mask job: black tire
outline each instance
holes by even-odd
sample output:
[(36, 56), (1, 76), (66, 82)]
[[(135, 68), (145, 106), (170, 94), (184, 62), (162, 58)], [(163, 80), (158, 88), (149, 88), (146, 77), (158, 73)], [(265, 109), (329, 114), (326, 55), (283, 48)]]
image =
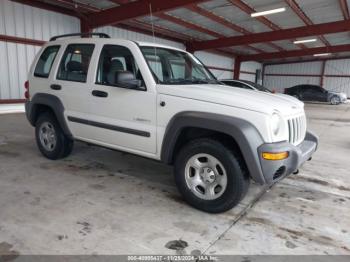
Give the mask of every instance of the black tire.
[(337, 96), (332, 96), (330, 100), (330, 103), (333, 105), (339, 105), (341, 102), (340, 98)]
[[(181, 149), (175, 160), (174, 172), (175, 174), (175, 181), (178, 188), (185, 200), (187, 202), (192, 206), (200, 210), (211, 213), (220, 213), (229, 210), (238, 204), (244, 197), (248, 191), (250, 180), (243, 167), (243, 161), (237, 153), (223, 145), (222, 143), (216, 140), (205, 138), (197, 139), (190, 142)], [(227, 177), (227, 186), (223, 193), (217, 199), (207, 200), (202, 199), (194, 194), (187, 185), (185, 175), (186, 164), (192, 156), (205, 153), (213, 156), (221, 162), (226, 171)]]
[[(60, 159), (68, 156), (72, 151), (74, 142), (65, 135), (62, 130), (55, 116), (50, 112), (47, 112), (40, 114), (36, 122), (35, 129), (36, 142), (38, 147), (40, 151), (45, 157), (49, 159), (54, 160)], [(55, 146), (51, 150), (47, 150), (40, 140), (40, 134), (39, 136), (40, 129), (44, 123), (49, 123), (53, 128), (55, 132), (56, 142)]]

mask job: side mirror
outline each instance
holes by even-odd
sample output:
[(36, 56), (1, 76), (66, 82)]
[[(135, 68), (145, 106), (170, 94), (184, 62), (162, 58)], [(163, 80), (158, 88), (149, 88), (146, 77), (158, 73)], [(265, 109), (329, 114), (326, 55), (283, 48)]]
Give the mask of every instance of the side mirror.
[(119, 87), (130, 89), (137, 89), (144, 90), (144, 88), (141, 88), (142, 84), (142, 81), (135, 78), (134, 74), (128, 71), (119, 71), (115, 72), (115, 78), (114, 85), (118, 86)]

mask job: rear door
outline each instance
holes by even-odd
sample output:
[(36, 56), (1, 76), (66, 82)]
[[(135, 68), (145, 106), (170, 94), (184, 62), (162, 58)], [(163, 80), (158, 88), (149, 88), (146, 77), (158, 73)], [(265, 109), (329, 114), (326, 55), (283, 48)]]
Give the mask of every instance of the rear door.
[(94, 44), (78, 43), (76, 44), (70, 44), (66, 45), (61, 59), (57, 67), (55, 78), (51, 81), (50, 85), (51, 93), (59, 97), (62, 102), (65, 109), (65, 117), (69, 128), (74, 137), (79, 138), (89, 138), (92, 136), (90, 132), (84, 128), (84, 125), (73, 120), (77, 118), (82, 119), (88, 119), (90, 107), (89, 105), (90, 91), (87, 82), (87, 77), (89, 69), (91, 57), (92, 57), (94, 49)]

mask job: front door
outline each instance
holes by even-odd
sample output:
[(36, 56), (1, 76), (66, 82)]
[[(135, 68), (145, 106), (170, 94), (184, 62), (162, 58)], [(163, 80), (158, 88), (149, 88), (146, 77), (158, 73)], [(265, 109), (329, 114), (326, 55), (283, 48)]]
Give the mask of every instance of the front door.
[[(119, 45), (104, 45), (101, 52), (97, 70), (96, 81), (92, 86), (91, 94), (90, 123), (91, 128), (95, 130), (93, 139), (103, 145), (109, 146), (137, 153), (142, 153), (156, 154), (156, 93), (147, 89), (137, 64), (131, 52), (127, 47)], [(121, 72), (132, 74), (134, 78), (139, 79), (142, 87), (131, 89), (120, 86), (117, 79)]]

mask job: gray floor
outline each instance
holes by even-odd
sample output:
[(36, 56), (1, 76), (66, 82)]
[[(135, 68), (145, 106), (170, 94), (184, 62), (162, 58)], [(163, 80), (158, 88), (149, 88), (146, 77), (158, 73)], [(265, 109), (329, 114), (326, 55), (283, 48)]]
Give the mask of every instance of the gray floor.
[[(247, 196), (239, 206), (224, 214), (211, 215), (193, 209), (183, 202), (174, 185), (171, 168), (156, 162), (138, 157), (77, 143), (72, 156), (62, 161), (49, 161), (39, 154), (33, 138), (33, 130), (27, 123), (23, 114), (0, 115), (0, 253), (27, 254), (194, 254), (200, 253), (215, 254), (350, 254), (350, 105), (333, 106), (313, 104), (307, 106), (310, 128), (320, 135), (320, 146), (312, 161), (305, 164), (299, 175), (285, 179), (268, 191), (256, 185), (252, 185)], [(184, 248), (173, 240), (183, 240), (189, 245)]]

